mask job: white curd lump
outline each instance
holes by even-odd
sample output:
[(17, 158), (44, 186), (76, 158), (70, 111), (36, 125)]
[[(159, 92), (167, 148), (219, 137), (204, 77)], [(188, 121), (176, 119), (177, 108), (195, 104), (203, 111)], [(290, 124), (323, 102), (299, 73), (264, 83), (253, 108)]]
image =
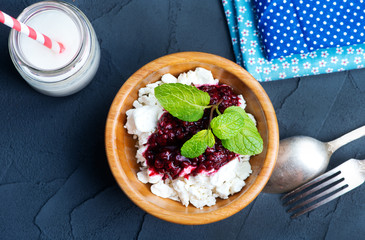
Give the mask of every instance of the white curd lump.
[[(225, 200), (230, 195), (239, 192), (245, 185), (244, 181), (252, 172), (251, 167), (249, 162), (250, 156), (240, 155), (223, 166), (218, 171), (208, 172), (202, 172), (195, 176), (183, 177), (192, 171), (191, 166), (184, 168), (177, 179), (168, 179), (163, 180), (163, 174), (152, 173), (147, 166), (147, 162), (143, 155), (148, 146), (147, 144), (149, 136), (157, 129), (159, 119), (165, 111), (154, 96), (154, 88), (165, 83), (174, 83), (201, 85), (215, 85), (219, 83), (219, 79), (214, 79), (211, 72), (203, 68), (196, 68), (196, 70), (180, 74), (177, 78), (170, 74), (163, 75), (160, 81), (150, 84), (139, 90), (139, 98), (133, 104), (134, 108), (127, 111), (127, 122), (125, 126), (129, 134), (133, 134), (134, 138), (138, 139), (136, 159), (141, 166), (137, 176), (142, 183), (151, 183), (151, 192), (156, 195), (161, 197), (179, 201), (187, 207), (189, 203), (198, 208), (215, 205), (217, 196)], [(241, 95), (239, 95), (239, 106), (244, 109), (246, 105), (245, 101)], [(253, 115), (248, 115), (254, 120)]]

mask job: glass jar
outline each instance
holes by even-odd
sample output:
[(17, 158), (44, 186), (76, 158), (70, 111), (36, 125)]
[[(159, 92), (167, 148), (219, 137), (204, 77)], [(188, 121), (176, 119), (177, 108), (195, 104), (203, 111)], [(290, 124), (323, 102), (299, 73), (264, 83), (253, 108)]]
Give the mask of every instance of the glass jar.
[[(64, 2), (50, 1), (44, 1), (32, 5), (23, 10), (17, 19), (21, 22), (28, 24), (36, 30), (48, 36), (54, 40), (62, 42), (65, 46), (65, 53), (69, 48), (71, 52), (67, 56), (62, 53), (49, 53), (57, 55), (48, 56), (48, 52), (41, 51), (51, 51), (35, 41), (20, 33), (12, 29), (9, 38), (9, 50), (11, 58), (16, 68), (20, 74), (33, 88), (42, 93), (51, 96), (65, 96), (70, 95), (79, 91), (88, 85), (96, 73), (100, 62), (100, 47), (94, 30), (91, 24), (87, 18), (79, 9), (72, 5)], [(69, 29), (74, 29), (74, 33), (68, 37), (70, 41), (69, 46), (63, 42), (67, 40), (60, 40), (56, 38), (53, 33), (58, 33), (61, 37), (70, 33)], [(38, 47), (43, 49), (33, 50)], [(48, 34), (47, 29), (51, 29)], [(37, 60), (42, 60), (40, 64)], [(31, 44), (39, 44), (37, 46)], [(45, 32), (42, 32), (42, 27)]]

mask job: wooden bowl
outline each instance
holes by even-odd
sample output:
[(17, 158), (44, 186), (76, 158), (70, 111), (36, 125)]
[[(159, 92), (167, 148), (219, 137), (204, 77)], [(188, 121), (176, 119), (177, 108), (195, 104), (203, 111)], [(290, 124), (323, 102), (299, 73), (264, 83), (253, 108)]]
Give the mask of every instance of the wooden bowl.
[[(175, 223), (192, 225), (205, 224), (224, 219), (240, 211), (256, 198), (267, 182), (274, 168), (279, 146), (279, 136), (276, 116), (271, 102), (263, 88), (251, 75), (238, 65), (224, 58), (211, 54), (196, 52), (182, 52), (161, 57), (149, 63), (140, 69), (129, 78), (118, 92), (111, 106), (107, 120), (105, 137), (107, 157), (113, 174), (120, 187), (132, 201), (145, 211), (161, 219)], [(186, 207), (179, 202), (159, 197), (151, 193), (149, 184), (145, 184), (136, 179), (139, 166), (136, 162), (136, 142), (124, 127), (126, 120), (126, 111), (132, 108), (133, 101), (137, 99), (139, 89), (150, 83), (160, 80), (163, 74), (170, 73), (176, 76), (183, 72), (197, 68), (202, 67), (212, 71), (214, 78), (220, 79), (220, 82), (232, 86), (235, 92), (243, 95), (247, 103), (246, 111), (255, 115), (258, 125), (258, 129), (263, 139), (264, 148), (262, 153), (251, 158), (252, 173), (246, 181), (246, 186), (239, 192), (224, 200), (218, 198), (214, 206), (198, 209), (190, 205)]]

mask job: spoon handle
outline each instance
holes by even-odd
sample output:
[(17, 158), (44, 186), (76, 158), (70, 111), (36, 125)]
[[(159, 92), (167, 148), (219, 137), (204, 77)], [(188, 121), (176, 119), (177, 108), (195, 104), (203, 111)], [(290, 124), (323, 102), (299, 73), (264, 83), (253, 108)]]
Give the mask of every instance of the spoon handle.
[(356, 129), (334, 140), (329, 142), (327, 142), (328, 148), (328, 150), (332, 153), (336, 151), (339, 148), (361, 137), (365, 136), (365, 126), (363, 126), (361, 127)]

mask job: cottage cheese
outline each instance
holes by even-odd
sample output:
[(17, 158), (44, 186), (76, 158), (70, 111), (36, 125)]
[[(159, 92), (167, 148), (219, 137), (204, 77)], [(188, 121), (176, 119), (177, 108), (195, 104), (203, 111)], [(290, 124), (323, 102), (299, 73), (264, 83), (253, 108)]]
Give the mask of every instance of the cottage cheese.
[[(149, 137), (157, 128), (157, 124), (159, 119), (164, 112), (163, 108), (158, 102), (154, 95), (154, 88), (164, 83), (176, 83), (200, 85), (208, 84), (213, 85), (218, 84), (219, 80), (214, 79), (211, 72), (203, 68), (196, 68), (196, 70), (180, 74), (177, 78), (170, 74), (163, 75), (160, 81), (150, 84), (139, 90), (139, 98), (133, 104), (134, 108), (127, 111), (127, 122), (125, 126), (129, 134), (133, 134), (134, 138), (138, 139), (136, 158), (138, 163), (141, 165), (140, 170), (137, 174), (138, 179), (142, 182), (151, 184), (151, 192), (157, 196), (183, 202), (181, 203), (187, 207), (190, 203), (196, 207), (201, 208), (214, 205), (217, 197), (227, 199), (229, 195), (239, 192), (245, 185), (244, 181), (252, 172), (249, 161), (250, 157), (241, 155), (223, 166), (217, 172), (203, 172), (195, 176), (183, 177), (192, 171), (191, 165), (182, 171), (177, 179), (162, 179), (163, 176), (158, 174), (152, 174), (148, 167), (145, 159), (143, 153), (148, 147), (147, 142)], [(239, 95), (239, 106), (245, 109), (246, 105), (243, 95)], [(248, 115), (254, 120), (253, 115)]]

